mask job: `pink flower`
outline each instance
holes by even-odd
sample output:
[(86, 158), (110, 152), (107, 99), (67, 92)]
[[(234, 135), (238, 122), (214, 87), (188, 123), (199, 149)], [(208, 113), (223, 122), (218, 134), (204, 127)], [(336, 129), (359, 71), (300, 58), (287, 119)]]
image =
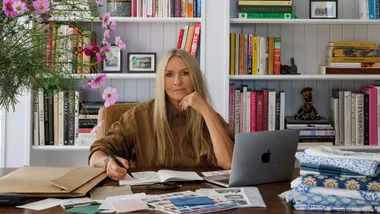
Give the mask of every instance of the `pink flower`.
[(48, 0), (37, 0), (33, 2), (33, 6), (37, 14), (38, 13), (45, 13), (49, 11), (50, 10), (49, 5), (49, 4)]
[(126, 46), (120, 38), (120, 36), (116, 36), (115, 39), (115, 43), (121, 50), (125, 50), (126, 48)]
[(90, 88), (96, 89), (94, 88), (98, 88), (104, 85), (105, 80), (107, 76), (105, 75), (107, 74), (102, 74), (100, 75), (99, 75), (94, 79), (90, 82), (87, 84), (91, 87)]
[(96, 4), (99, 6), (104, 6), (104, 2), (103, 2), (96, 0)]
[(94, 53), (98, 53), (100, 49), (97, 45), (93, 44), (91, 45), (89, 45), (85, 47), (85, 48), (80, 51), (80, 53), (84, 52), (86, 56), (90, 56)]
[(107, 108), (112, 104), (114, 104), (118, 99), (117, 89), (115, 88), (107, 87), (103, 92), (102, 98), (105, 100), (104, 106)]
[(100, 120), (102, 121), (99, 121), (97, 125), (91, 130), (91, 134), (95, 134), (98, 128), (103, 125), (104, 121), (105, 120)]
[(13, 2), (15, 1), (11, 0), (4, 0), (3, 3), (3, 10), (6, 16), (8, 16), (12, 18), (16, 16), (17, 14), (18, 13), (14, 10), (13, 6)]
[(110, 36), (110, 30), (108, 29), (106, 30), (105, 31), (103, 35), (103, 38), (109, 38)]
[(110, 20), (110, 12), (107, 12), (103, 18), (102, 28), (103, 26), (103, 28), (107, 28), (108, 24), (109, 26)]
[(14, 1), (12, 5), (14, 10), (15, 10), (18, 15), (20, 15), (24, 13), (25, 13), (25, 12), (27, 9), (26, 4), (23, 2), (19, 0), (15, 0), (17, 1)]
[(104, 46), (103, 48), (102, 46), (99, 53), (96, 53), (96, 61), (99, 62), (100, 62), (107, 58), (107, 57), (106, 53), (111, 51), (110, 50), (107, 46)]
[(115, 21), (112, 21), (109, 27), (110, 31), (111, 32), (115, 31), (116, 27), (116, 25), (117, 25)]

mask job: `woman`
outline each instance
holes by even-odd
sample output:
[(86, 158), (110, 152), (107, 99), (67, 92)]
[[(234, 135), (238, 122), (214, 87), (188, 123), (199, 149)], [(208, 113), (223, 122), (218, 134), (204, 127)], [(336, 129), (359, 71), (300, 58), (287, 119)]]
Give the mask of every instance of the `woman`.
[[(234, 137), (223, 118), (213, 110), (208, 101), (209, 96), (202, 73), (195, 58), (184, 50), (171, 49), (163, 58), (158, 68), (154, 99), (136, 106), (122, 115), (119, 121), (114, 123), (110, 128), (105, 137), (93, 143), (90, 149), (89, 162), (92, 167), (104, 167), (110, 179), (119, 180), (125, 177), (127, 169), (132, 165), (149, 168), (180, 167), (220, 167), (230, 170), (232, 159)], [(120, 167), (106, 155), (109, 151), (116, 155), (125, 168)]]

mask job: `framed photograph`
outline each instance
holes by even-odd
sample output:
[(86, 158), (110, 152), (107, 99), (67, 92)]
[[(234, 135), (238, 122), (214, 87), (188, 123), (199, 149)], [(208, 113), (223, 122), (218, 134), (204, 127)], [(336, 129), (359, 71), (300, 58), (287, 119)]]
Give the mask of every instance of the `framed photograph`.
[(109, 60), (103, 60), (103, 73), (117, 73), (122, 72), (122, 52), (120, 48), (116, 45), (112, 44), (111, 47), (110, 52), (106, 53), (108, 58), (109, 55)]
[(337, 19), (338, 17), (338, 5), (337, 0), (310, 0), (309, 8), (310, 18), (311, 19)]
[(128, 67), (128, 73), (155, 73), (156, 71), (156, 53), (150, 52), (129, 52), (127, 53)]

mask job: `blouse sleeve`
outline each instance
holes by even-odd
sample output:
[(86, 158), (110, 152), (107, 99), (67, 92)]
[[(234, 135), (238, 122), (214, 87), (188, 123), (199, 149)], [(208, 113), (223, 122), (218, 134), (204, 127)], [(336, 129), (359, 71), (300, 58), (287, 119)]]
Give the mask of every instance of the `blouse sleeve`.
[(90, 148), (90, 152), (88, 160), (90, 160), (92, 154), (97, 151), (102, 151), (106, 153), (111, 152), (117, 156), (125, 158), (129, 161), (132, 157), (132, 149), (134, 145), (135, 139), (135, 127), (134, 118), (130, 111), (126, 111), (120, 118), (118, 122), (113, 123), (108, 131), (104, 137), (96, 141), (92, 144)]
[(235, 136), (233, 132), (229, 129), (229, 125), (219, 113), (218, 116), (226, 132), (232, 141), (233, 144), (235, 141)]

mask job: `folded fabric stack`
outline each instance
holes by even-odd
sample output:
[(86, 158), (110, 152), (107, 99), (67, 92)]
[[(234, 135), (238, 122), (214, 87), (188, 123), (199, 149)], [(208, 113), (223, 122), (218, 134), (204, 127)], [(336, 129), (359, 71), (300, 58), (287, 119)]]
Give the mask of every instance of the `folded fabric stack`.
[(364, 212), (376, 212), (380, 211), (380, 154), (374, 153), (356, 152), (344, 151), (329, 147), (316, 147), (307, 149), (303, 152), (297, 152), (296, 157), (300, 163), (300, 176), (291, 182), (291, 190), (284, 192), (280, 196), (285, 202), (292, 202), (295, 210), (326, 211)]

